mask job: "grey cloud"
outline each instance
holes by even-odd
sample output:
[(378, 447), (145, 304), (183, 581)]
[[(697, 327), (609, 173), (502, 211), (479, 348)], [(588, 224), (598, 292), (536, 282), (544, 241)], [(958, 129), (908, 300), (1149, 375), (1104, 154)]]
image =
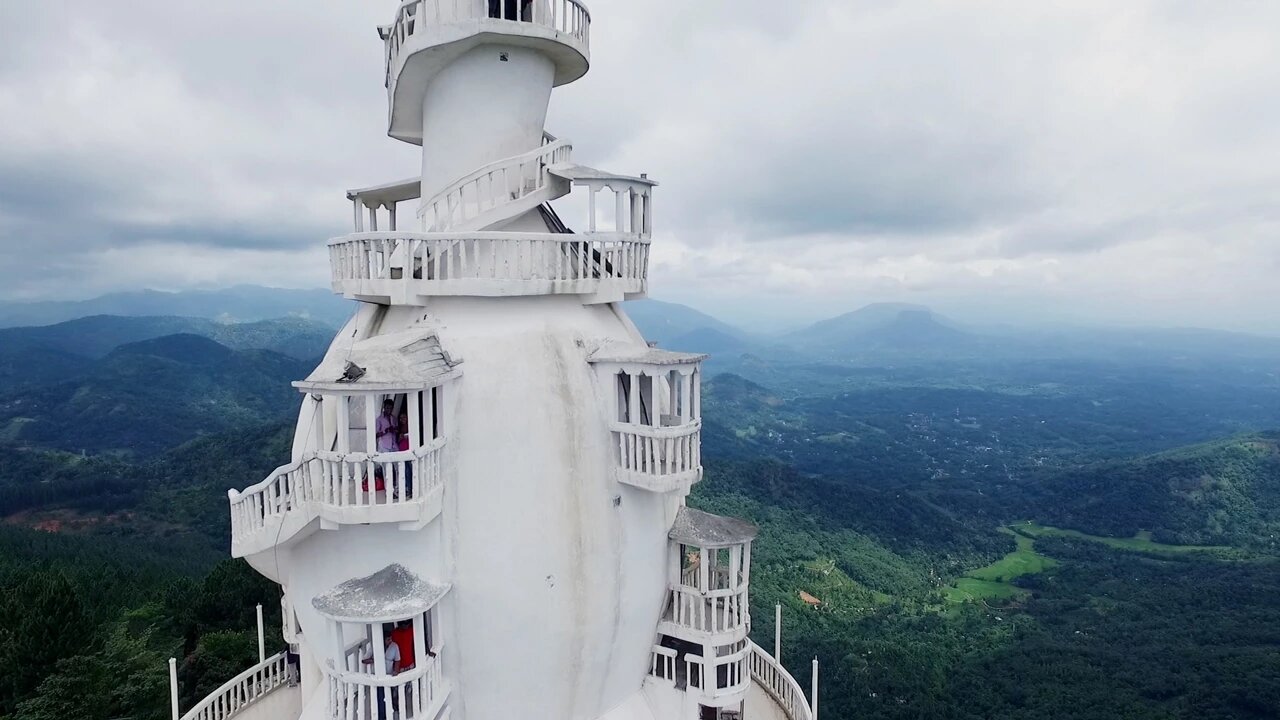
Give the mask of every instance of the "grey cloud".
[[(1163, 318), (1209, 306), (1223, 314), (1280, 297), (1267, 278), (1280, 264), (1280, 178), (1269, 159), (1280, 155), (1280, 50), (1274, 41), (1280, 6), (1264, 3), (1233, 6), (1134, 0), (1121, 11), (1107, 0), (933, 2), (922, 0), (703, 0), (593, 0), (593, 70), (586, 78), (554, 93), (549, 129), (573, 141), (580, 161), (622, 172), (648, 172), (660, 181), (654, 287), (734, 302), (767, 285), (777, 296), (837, 296), (837, 302), (988, 295), (983, 302), (1072, 307), (1073, 298), (1126, 297), (1139, 280), (1110, 266), (1148, 256), (1139, 311)], [(414, 148), (386, 139), (381, 50), (373, 28), (391, 15), (395, 2), (318, 4), (308, 0), (183, 3), (155, 0), (0, 3), (0, 27), (15, 28), (0, 50), (0, 295), (81, 289), (34, 280), (94, 276), (92, 289), (148, 281), (119, 260), (125, 248), (168, 284), (266, 276), (252, 263), (298, 258), (292, 282), (322, 284), (323, 242), (350, 222), (342, 190), (411, 175), (419, 165)], [(174, 253), (198, 254), (210, 272), (187, 275), (171, 261)], [(31, 243), (45, 243), (50, 255), (32, 260)]]

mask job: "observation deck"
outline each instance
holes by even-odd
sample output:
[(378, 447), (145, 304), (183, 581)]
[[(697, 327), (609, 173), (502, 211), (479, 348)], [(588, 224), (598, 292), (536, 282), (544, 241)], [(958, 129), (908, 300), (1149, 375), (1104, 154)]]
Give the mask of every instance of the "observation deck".
[[(420, 198), (421, 181), (407, 180), (348, 192), (353, 205), (354, 232), (329, 241), (332, 290), (350, 299), (383, 304), (423, 304), (427, 298), (443, 296), (500, 297), (563, 294), (586, 296), (585, 302), (613, 302), (641, 297), (647, 292), (654, 180), (610, 173), (571, 163), (571, 145), (548, 136), (543, 145), (534, 151), (496, 161), (462, 177), (419, 205), (419, 231), (400, 231), (397, 226), (397, 205)], [(576, 188), (587, 192), (587, 214), (578, 225), (583, 232), (574, 232), (545, 204), (568, 194)], [(547, 232), (495, 230), (508, 220), (533, 211), (540, 213)]]
[(452, 61), (475, 47), (491, 43), (536, 49), (551, 59), (555, 67), (554, 86), (567, 84), (583, 76), (589, 68), (591, 16), (585, 5), (577, 0), (407, 0), (400, 5), (393, 23), (378, 29), (385, 44), (386, 83), (389, 99), (389, 136), (406, 142), (422, 144), (423, 94), (432, 77)]

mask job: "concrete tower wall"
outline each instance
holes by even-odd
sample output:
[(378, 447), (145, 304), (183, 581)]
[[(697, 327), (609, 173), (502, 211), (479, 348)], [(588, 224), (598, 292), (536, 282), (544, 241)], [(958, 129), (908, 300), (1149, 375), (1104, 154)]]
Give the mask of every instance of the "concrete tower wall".
[[(359, 526), (318, 532), (281, 548), (278, 555), (254, 557), (255, 565), (280, 564), (291, 597), (309, 599), (350, 578), (371, 574), (393, 562), (421, 576), (450, 581), (454, 587), (442, 605), (444, 662), (456, 684), (451, 706), (457, 720), (500, 720), (519, 707), (521, 717), (563, 720), (598, 718), (633, 694), (647, 669), (666, 582), (667, 539), (662, 529), (670, 526), (680, 497), (647, 492), (618, 483), (612, 474), (613, 448), (608, 422), (612, 388), (600, 383), (586, 356), (603, 341), (640, 341), (612, 305), (585, 306), (575, 297), (441, 298), (424, 307), (388, 306), (373, 330), (379, 335), (398, 332), (426, 320), (437, 326), (452, 355), (461, 359), (464, 377), (447, 400), (446, 425), (453, 482), (446, 488), (443, 514), (421, 531), (407, 532), (390, 525)], [(296, 609), (311, 651), (324, 658), (332, 654), (324, 619), (302, 601)], [(335, 340), (334, 352), (344, 352), (354, 325)], [(297, 453), (309, 449), (314, 434), (299, 432)], [(378, 316), (361, 314), (367, 324)]]
[(423, 98), (422, 198), (429, 198), (454, 181), (494, 161), (528, 152), (540, 147), (555, 71), (554, 63), (544, 54), (530, 48), (487, 44), (472, 49), (450, 63), (430, 79)]

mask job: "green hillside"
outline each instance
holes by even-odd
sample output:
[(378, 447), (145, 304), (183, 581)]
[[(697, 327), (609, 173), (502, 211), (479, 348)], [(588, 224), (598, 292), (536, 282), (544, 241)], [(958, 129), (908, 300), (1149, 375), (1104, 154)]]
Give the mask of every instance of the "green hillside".
[(296, 409), (300, 398), (289, 382), (306, 376), (312, 364), (268, 351), (235, 351), (206, 338), (194, 335), (174, 335), (121, 346), (93, 364), (80, 378), (0, 396), (0, 444), (25, 445), (77, 452), (148, 456), (200, 436), (283, 419)]
[(1033, 492), (1040, 493), (1038, 518), (1049, 524), (1104, 535), (1130, 537), (1141, 531), (1150, 532), (1155, 540), (1184, 545), (1233, 545), (1274, 548), (1280, 535), (1280, 432), (1235, 437), (1140, 458), (1095, 464), (1042, 478)]

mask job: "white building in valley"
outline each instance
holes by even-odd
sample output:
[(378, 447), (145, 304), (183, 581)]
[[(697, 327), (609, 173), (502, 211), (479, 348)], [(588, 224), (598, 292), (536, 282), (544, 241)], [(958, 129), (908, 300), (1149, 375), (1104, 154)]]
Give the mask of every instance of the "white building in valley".
[[(422, 148), (422, 176), (349, 192), (355, 227), (329, 243), (333, 289), (360, 304), (316, 371), (295, 385), (303, 396), (291, 459), (262, 482), (229, 493), (234, 554), (283, 587), (284, 637), (297, 649), (300, 682), (288, 683), (285, 655), (267, 658), (182, 715), (197, 720), (370, 720), (383, 719), (526, 720), (813, 720), (803, 692), (774, 656), (749, 640), (752, 525), (686, 508), (684, 498), (701, 477), (700, 356), (649, 347), (619, 303), (646, 294), (654, 181), (577, 165), (569, 141), (547, 134), (544, 124), (552, 88), (575, 81), (588, 71), (591, 16), (579, 0), (404, 0), (383, 28), (390, 136)], [(549, 203), (574, 191), (585, 195), (586, 217), (560, 218)]]

